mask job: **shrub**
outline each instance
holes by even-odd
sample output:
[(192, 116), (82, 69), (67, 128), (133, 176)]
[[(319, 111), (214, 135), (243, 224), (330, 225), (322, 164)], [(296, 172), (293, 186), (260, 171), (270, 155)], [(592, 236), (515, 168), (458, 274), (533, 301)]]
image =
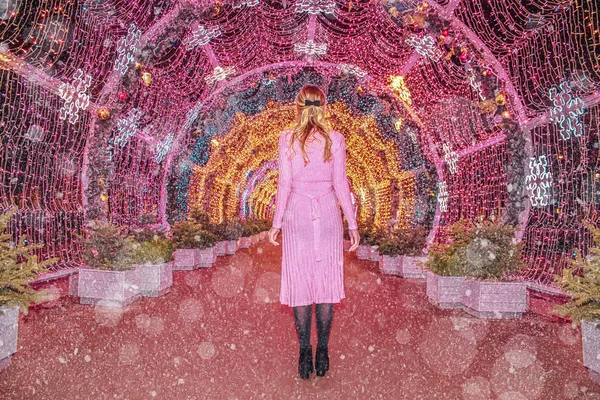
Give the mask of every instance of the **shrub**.
[(98, 221), (91, 221), (84, 230), (84, 234), (78, 239), (82, 245), (82, 256), (88, 267), (95, 269), (110, 270), (128, 270), (132, 268), (133, 260), (134, 241), (132, 237), (128, 236), (126, 229), (106, 222)]
[(418, 256), (422, 255), (422, 251), (426, 244), (427, 234), (427, 230), (421, 227), (417, 227), (410, 229), (399, 229), (391, 232), (384, 237), (380, 242), (379, 253), (385, 255), (394, 257), (397, 256)]

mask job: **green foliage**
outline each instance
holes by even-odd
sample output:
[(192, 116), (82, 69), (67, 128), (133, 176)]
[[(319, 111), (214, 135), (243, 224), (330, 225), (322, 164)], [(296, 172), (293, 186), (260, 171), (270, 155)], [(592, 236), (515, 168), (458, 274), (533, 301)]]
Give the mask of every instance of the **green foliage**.
[(575, 250), (576, 258), (570, 261), (572, 268), (564, 268), (561, 275), (556, 275), (555, 279), (565, 292), (571, 295), (571, 300), (564, 304), (556, 307), (556, 312), (563, 316), (567, 316), (571, 318), (574, 323), (578, 324), (582, 321), (591, 321), (600, 319), (600, 229), (588, 224), (584, 224), (587, 229), (591, 232), (593, 240), (594, 246), (588, 248), (588, 253), (586, 257), (582, 256), (579, 250)]
[(45, 299), (46, 293), (37, 291), (31, 288), (29, 283), (41, 273), (47, 271), (47, 267), (52, 264), (57, 262), (58, 258), (52, 258), (39, 263), (37, 257), (38, 256), (30, 254), (32, 250), (42, 248), (44, 244), (26, 244), (26, 236), (21, 236), (16, 244), (11, 241), (11, 235), (6, 233), (7, 228), (10, 221), (17, 211), (16, 207), (3, 214), (0, 215), (0, 306), (14, 307), (18, 307), (26, 314), (30, 303), (37, 303)]
[(385, 239), (385, 234), (381, 231), (376, 230), (371, 222), (366, 222), (368, 223), (363, 223), (359, 224), (360, 240), (360, 244), (372, 246), (381, 244)]
[(193, 223), (201, 226), (203, 230), (208, 230), (208, 226), (210, 225), (210, 218), (209, 214), (205, 212), (199, 204), (193, 204), (190, 209), (187, 220)]
[(82, 257), (89, 268), (104, 270), (112, 270), (119, 271), (132, 269), (134, 248), (134, 238), (128, 235), (126, 228), (105, 222), (95, 220), (88, 223), (88, 227), (84, 228), (84, 234), (79, 237), (79, 241), (82, 246)]
[(406, 255), (407, 256), (418, 256), (422, 255), (422, 251), (426, 244), (427, 234), (427, 230), (421, 227), (417, 227), (409, 229), (399, 229), (389, 233), (380, 241), (380, 245), (378, 250), (380, 254), (391, 256), (393, 257)]
[(134, 243), (133, 260), (134, 264), (161, 264), (169, 262), (171, 260), (174, 249), (174, 244), (172, 240), (164, 237), (162, 238), (157, 235), (157, 236), (149, 240)]
[(271, 225), (266, 221), (253, 217), (248, 217), (242, 225), (242, 236), (247, 237), (258, 234), (269, 229)]
[(519, 270), (523, 265), (521, 258), (522, 244), (515, 244), (514, 236), (516, 228), (502, 223), (487, 221), (476, 223), (464, 220), (459, 220), (450, 227), (450, 236), (447, 243), (437, 243), (430, 247), (426, 264), (434, 273), (445, 276), (466, 276), (487, 279), (500, 279), (503, 275)]
[(217, 240), (237, 240), (242, 234), (242, 226), (240, 222), (236, 220), (232, 221), (223, 222), (219, 224), (214, 226), (213, 233), (217, 236)]
[(188, 220), (179, 222), (173, 225), (172, 230), (174, 244), (177, 249), (192, 249), (197, 248), (201, 249), (213, 246), (217, 240), (217, 235), (202, 229), (202, 226), (194, 223)]

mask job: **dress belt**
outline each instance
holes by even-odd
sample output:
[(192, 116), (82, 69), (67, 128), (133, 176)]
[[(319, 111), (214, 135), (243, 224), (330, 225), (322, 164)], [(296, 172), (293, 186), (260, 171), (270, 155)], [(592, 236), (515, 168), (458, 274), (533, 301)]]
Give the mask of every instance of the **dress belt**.
[(314, 254), (316, 262), (322, 261), (322, 257), (320, 237), (321, 236), (319, 219), (321, 219), (321, 207), (320, 198), (333, 192), (335, 188), (331, 187), (324, 192), (317, 195), (311, 195), (305, 192), (300, 191), (296, 188), (292, 188), (292, 193), (298, 194), (306, 197), (311, 200), (311, 218), (313, 225), (313, 234)]

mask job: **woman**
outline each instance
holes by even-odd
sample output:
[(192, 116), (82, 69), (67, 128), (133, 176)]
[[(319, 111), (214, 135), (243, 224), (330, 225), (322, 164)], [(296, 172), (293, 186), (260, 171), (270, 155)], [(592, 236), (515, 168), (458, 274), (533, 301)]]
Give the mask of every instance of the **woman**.
[(295, 322), (300, 342), (299, 373), (302, 379), (308, 379), (313, 371), (312, 350), (310, 342), (310, 333), (312, 314), (312, 304), (315, 304), (318, 335), (318, 342), (314, 368), (318, 376), (324, 376), (329, 367), (328, 342), (333, 312), (333, 305), (345, 297), (343, 282), (343, 226), (338, 204), (339, 200), (348, 224), (352, 251), (358, 247), (359, 237), (356, 220), (353, 211), (345, 164), (346, 149), (343, 135), (330, 129), (325, 120), (325, 109), (326, 97), (323, 91), (313, 86), (307, 86), (301, 90), (296, 99), (298, 118), (296, 126), (293, 130), (283, 132), (279, 139), (279, 178), (274, 219), (269, 235), (270, 242), (278, 246), (277, 235), (283, 228), (282, 275), (280, 302), (293, 307)]

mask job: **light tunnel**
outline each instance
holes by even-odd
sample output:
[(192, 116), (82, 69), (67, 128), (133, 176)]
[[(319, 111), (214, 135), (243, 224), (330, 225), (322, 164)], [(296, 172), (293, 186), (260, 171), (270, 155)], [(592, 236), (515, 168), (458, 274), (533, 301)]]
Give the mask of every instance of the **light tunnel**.
[[(6, 40), (0, 49), (2, 100), (0, 207), (20, 206), (12, 228), (48, 245), (41, 253), (61, 256), (60, 272), (80, 263), (74, 236), (87, 221), (98, 218), (131, 225), (154, 210), (165, 227), (185, 216), (190, 204), (201, 204), (216, 222), (251, 216), (271, 218), (277, 180), (276, 139), (294, 118), (293, 98), (303, 85), (315, 84), (327, 91), (330, 122), (347, 140), (349, 177), (359, 221), (363, 224), (427, 227), (431, 242), (443, 238), (445, 227), (459, 219), (498, 218), (521, 227), (517, 239), (524, 241), (528, 266), (521, 278), (547, 286), (572, 256), (572, 248), (585, 248), (590, 240), (581, 223), (597, 220), (598, 83), (597, 38), (579, 22), (598, 20), (592, 5), (569, 7), (506, 2), (436, 1), (203, 1), (125, 2), (114, 0), (49, 8), (38, 2), (23, 10), (18, 0), (8, 5), (21, 13), (18, 23), (9, 9), (0, 27)], [(516, 15), (508, 32), (501, 13)], [(569, 44), (559, 33), (564, 30), (575, 32)], [(481, 24), (476, 15), (488, 17), (489, 25)]]

